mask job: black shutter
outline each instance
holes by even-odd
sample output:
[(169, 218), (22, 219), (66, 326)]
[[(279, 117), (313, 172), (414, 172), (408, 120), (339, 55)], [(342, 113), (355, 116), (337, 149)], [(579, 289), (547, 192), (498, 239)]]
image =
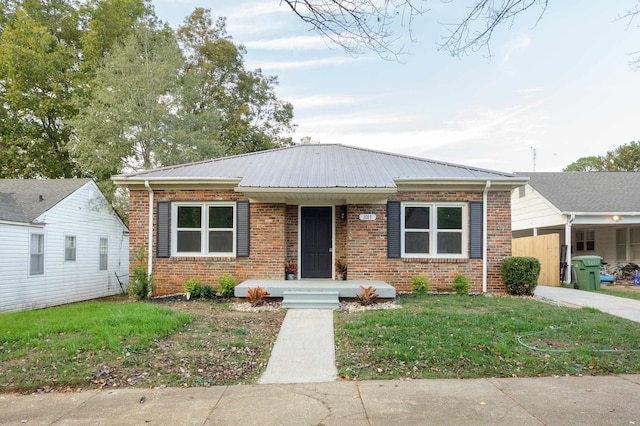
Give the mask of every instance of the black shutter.
[(471, 201), (469, 204), (469, 238), (470, 236), (469, 245), (469, 254), (470, 258), (481, 259), (483, 255), (483, 203), (480, 201)]
[(401, 205), (400, 201), (387, 201), (387, 238), (388, 258), (401, 258)]
[(170, 258), (170, 239), (171, 231), (170, 233), (171, 213), (171, 203), (167, 201), (157, 202), (156, 215), (156, 256), (159, 258)]
[(236, 208), (237, 222), (236, 226), (237, 248), (236, 246), (237, 253), (237, 257), (250, 257), (250, 209), (249, 200), (238, 200), (236, 204)]

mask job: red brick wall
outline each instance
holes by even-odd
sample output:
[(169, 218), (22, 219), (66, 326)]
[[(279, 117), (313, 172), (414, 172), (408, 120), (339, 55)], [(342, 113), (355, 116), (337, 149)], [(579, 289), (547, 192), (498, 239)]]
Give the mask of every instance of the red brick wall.
[[(371, 205), (348, 205), (346, 220), (340, 219), (340, 206), (336, 206), (335, 257), (348, 263), (348, 279), (382, 280), (394, 285), (399, 292), (411, 291), (411, 278), (416, 275), (424, 275), (430, 278), (433, 290), (451, 291), (456, 274), (463, 274), (471, 278), (471, 292), (482, 292), (482, 259), (387, 259), (386, 228), (386, 204)], [(250, 258), (177, 257), (165, 259), (154, 258), (155, 296), (182, 292), (184, 281), (189, 278), (200, 278), (206, 284), (216, 286), (216, 279), (225, 273), (232, 275), (238, 282), (250, 278), (283, 279), (283, 266), (286, 259), (297, 261), (298, 243), (298, 207), (278, 204), (251, 203)], [(500, 263), (503, 258), (511, 255), (511, 216), (509, 191), (489, 192), (488, 213), (488, 292), (504, 292), (500, 276)], [(130, 258), (132, 266), (139, 247), (147, 245), (148, 191), (130, 191)], [(243, 197), (232, 191), (154, 191), (154, 201), (209, 201), (236, 200)], [(400, 201), (453, 202), (482, 201), (482, 192), (401, 192), (393, 198)], [(362, 221), (358, 218), (361, 213), (376, 214), (376, 221)]]
[[(350, 205), (348, 212), (347, 237), (347, 250), (349, 279), (373, 279), (382, 280), (395, 286), (398, 291), (407, 292), (411, 290), (411, 278), (416, 275), (424, 275), (430, 279), (432, 290), (441, 291), (452, 291), (453, 281), (458, 274), (467, 275), (471, 280), (471, 292), (482, 292), (482, 259), (387, 259), (386, 231), (386, 205)], [(511, 255), (511, 226), (510, 191), (488, 193), (488, 270), (487, 291), (492, 292), (505, 292), (500, 275), (500, 265), (503, 258)], [(482, 201), (482, 193), (468, 192), (402, 192), (392, 199), (403, 201), (454, 202)], [(360, 221), (358, 218), (361, 213), (376, 214), (376, 221)]]
[[(153, 268), (155, 289), (153, 295), (164, 295), (182, 292), (184, 283), (188, 278), (199, 278), (206, 284), (217, 287), (217, 279), (225, 273), (230, 274), (239, 282), (249, 278), (258, 278), (281, 279), (284, 275), (285, 235), (285, 204), (272, 204), (250, 203), (250, 246), (250, 258), (179, 257), (163, 258), (155, 258), (155, 214), (154, 218), (154, 251)], [(144, 246), (147, 253), (148, 229), (148, 191), (130, 191), (130, 257), (132, 265), (140, 246)], [(193, 191), (154, 191), (154, 203), (161, 201), (220, 201), (236, 200), (243, 197), (232, 191), (213, 191), (195, 190)]]

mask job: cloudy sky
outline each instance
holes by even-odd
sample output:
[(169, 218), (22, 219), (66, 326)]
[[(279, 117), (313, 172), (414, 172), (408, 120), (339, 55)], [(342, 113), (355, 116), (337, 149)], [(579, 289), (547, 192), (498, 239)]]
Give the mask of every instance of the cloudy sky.
[(247, 47), (246, 64), (251, 69), (260, 68), (265, 74), (278, 76), (277, 95), (294, 104), (295, 140), (308, 136), (319, 143), (338, 143), (423, 157), (431, 159), (508, 172), (533, 170), (540, 171), (558, 171), (580, 157), (603, 154), (625, 143), (640, 140), (640, 71), (633, 71), (628, 67), (629, 53), (640, 51), (640, 23), (615, 20), (638, 4), (638, 0), (566, 2), (551, 0), (547, 10), (538, 23), (538, 10), (519, 16), (511, 26), (499, 28), (491, 42), (491, 58), (484, 49), (458, 59), (436, 49), (447, 29), (441, 22), (457, 22), (465, 13), (459, 2), (443, 3), (436, 0), (423, 3), (431, 9), (413, 22), (413, 42), (400, 27), (401, 42), (410, 53), (397, 61), (386, 61), (371, 53), (353, 56), (320, 37), (278, 0), (152, 0), (158, 17), (176, 26), (197, 7), (210, 9), (213, 16), (226, 16), (229, 35)]

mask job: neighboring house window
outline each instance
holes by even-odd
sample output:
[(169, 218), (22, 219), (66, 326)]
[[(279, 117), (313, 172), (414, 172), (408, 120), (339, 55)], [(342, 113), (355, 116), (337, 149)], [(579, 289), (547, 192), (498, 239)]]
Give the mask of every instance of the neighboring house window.
[(65, 261), (75, 261), (76, 259), (76, 237), (74, 236), (65, 236)]
[(466, 245), (468, 229), (466, 215), (466, 205), (445, 203), (441, 204), (423, 203), (403, 203), (401, 219), (402, 257), (464, 257), (466, 253)]
[(172, 216), (173, 248), (172, 253), (178, 255), (227, 256), (235, 256), (235, 203), (183, 203), (174, 203)]
[(30, 275), (39, 275), (44, 274), (44, 234), (31, 234), (30, 241)]
[(595, 231), (576, 231), (576, 251), (595, 251)]
[(627, 261), (627, 228), (623, 229), (616, 229), (616, 261)]
[(99, 270), (107, 270), (108, 268), (108, 239), (106, 238), (100, 238), (99, 249)]

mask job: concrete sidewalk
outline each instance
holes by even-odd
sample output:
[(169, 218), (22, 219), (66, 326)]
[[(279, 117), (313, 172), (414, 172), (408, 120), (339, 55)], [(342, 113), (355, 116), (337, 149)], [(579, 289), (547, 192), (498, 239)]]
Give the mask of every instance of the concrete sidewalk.
[(337, 379), (337, 369), (335, 365), (335, 356), (333, 310), (305, 309), (289, 309), (286, 315), (275, 343), (265, 371), (259, 380), (260, 384), (281, 383), (309, 383), (331, 381)]
[(637, 300), (613, 296), (587, 291), (561, 287), (537, 286), (534, 293), (536, 297), (571, 305), (596, 308), (603, 312), (637, 322), (640, 322), (640, 300)]
[(401, 424), (476, 425), (627, 425), (640, 424), (640, 375), (527, 378), (452, 380), (336, 381), (327, 383), (276, 385), (239, 385), (204, 388), (187, 388), (94, 390), (77, 393), (58, 393), (35, 395), (0, 394), (0, 424), (5, 425), (130, 425), (156, 424), (169, 425), (393, 425)]

